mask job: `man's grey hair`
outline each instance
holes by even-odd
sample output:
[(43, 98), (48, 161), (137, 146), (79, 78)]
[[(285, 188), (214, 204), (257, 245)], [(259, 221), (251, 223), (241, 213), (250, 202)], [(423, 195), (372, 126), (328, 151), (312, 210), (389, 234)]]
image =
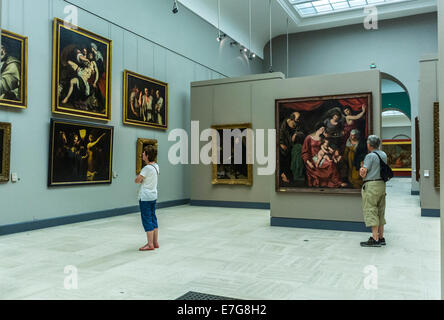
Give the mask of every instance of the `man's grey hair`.
[(379, 149), (381, 142), (380, 138), (378, 136), (374, 135), (370, 135), (367, 140), (367, 142), (372, 148)]
[(359, 130), (355, 129), (353, 129), (352, 131), (351, 129), (350, 135), (354, 135), (358, 140), (360, 138), (360, 134)]

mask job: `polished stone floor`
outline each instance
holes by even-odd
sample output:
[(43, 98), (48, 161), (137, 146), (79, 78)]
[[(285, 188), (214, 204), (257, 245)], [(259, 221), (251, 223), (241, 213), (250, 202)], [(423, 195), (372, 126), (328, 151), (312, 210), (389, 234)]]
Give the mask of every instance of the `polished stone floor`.
[[(137, 250), (145, 240), (138, 213), (119, 217), (93, 221), (0, 237), (0, 299), (174, 299), (192, 291), (243, 299), (440, 299), (440, 274), (439, 219), (420, 217), (419, 196), (410, 196), (410, 179), (395, 179), (388, 184), (388, 197), (386, 237), (388, 246), (379, 248), (360, 248), (359, 242), (367, 239), (369, 235), (364, 233), (269, 227), (270, 212), (266, 210), (233, 209), (183, 206), (158, 210), (160, 230), (160, 249), (153, 252), (141, 252)], [(67, 266), (73, 266), (77, 272), (77, 289), (68, 289), (75, 275)]]

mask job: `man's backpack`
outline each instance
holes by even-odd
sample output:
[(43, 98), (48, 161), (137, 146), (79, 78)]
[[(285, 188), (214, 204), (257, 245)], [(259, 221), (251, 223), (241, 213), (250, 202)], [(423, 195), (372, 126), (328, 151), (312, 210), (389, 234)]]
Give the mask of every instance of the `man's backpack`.
[(375, 153), (377, 155), (380, 161), (380, 175), (384, 182), (386, 182), (390, 180), (394, 175), (392, 169), (385, 163), (377, 152), (372, 152)]

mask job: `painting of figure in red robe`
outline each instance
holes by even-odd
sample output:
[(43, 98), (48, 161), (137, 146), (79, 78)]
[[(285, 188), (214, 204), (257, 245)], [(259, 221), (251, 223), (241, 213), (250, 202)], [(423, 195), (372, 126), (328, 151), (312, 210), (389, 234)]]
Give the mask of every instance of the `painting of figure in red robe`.
[(276, 172), (276, 192), (290, 192), (359, 193), (363, 182), (359, 174), (359, 170), (367, 152), (366, 139), (372, 132), (372, 93), (364, 93), (317, 97), (284, 99), (276, 100), (276, 157), (277, 161)]

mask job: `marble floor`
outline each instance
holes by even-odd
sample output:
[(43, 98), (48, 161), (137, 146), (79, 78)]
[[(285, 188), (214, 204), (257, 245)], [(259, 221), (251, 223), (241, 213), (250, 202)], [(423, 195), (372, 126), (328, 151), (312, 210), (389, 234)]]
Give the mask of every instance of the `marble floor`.
[[(269, 227), (270, 213), (266, 210), (214, 208), (185, 206), (157, 210), (160, 228), (160, 249), (153, 252), (141, 252), (137, 250), (145, 240), (138, 213), (124, 216), (69, 225), (0, 237), (0, 299), (174, 299), (189, 291), (193, 291), (242, 299), (440, 299), (440, 268), (439, 219), (420, 217), (419, 196), (410, 196), (410, 179), (391, 180), (388, 187), (386, 239), (389, 245), (379, 248), (360, 248), (359, 242), (367, 239), (369, 235), (364, 233)], [(76, 275), (78, 287), (70, 288)]]

